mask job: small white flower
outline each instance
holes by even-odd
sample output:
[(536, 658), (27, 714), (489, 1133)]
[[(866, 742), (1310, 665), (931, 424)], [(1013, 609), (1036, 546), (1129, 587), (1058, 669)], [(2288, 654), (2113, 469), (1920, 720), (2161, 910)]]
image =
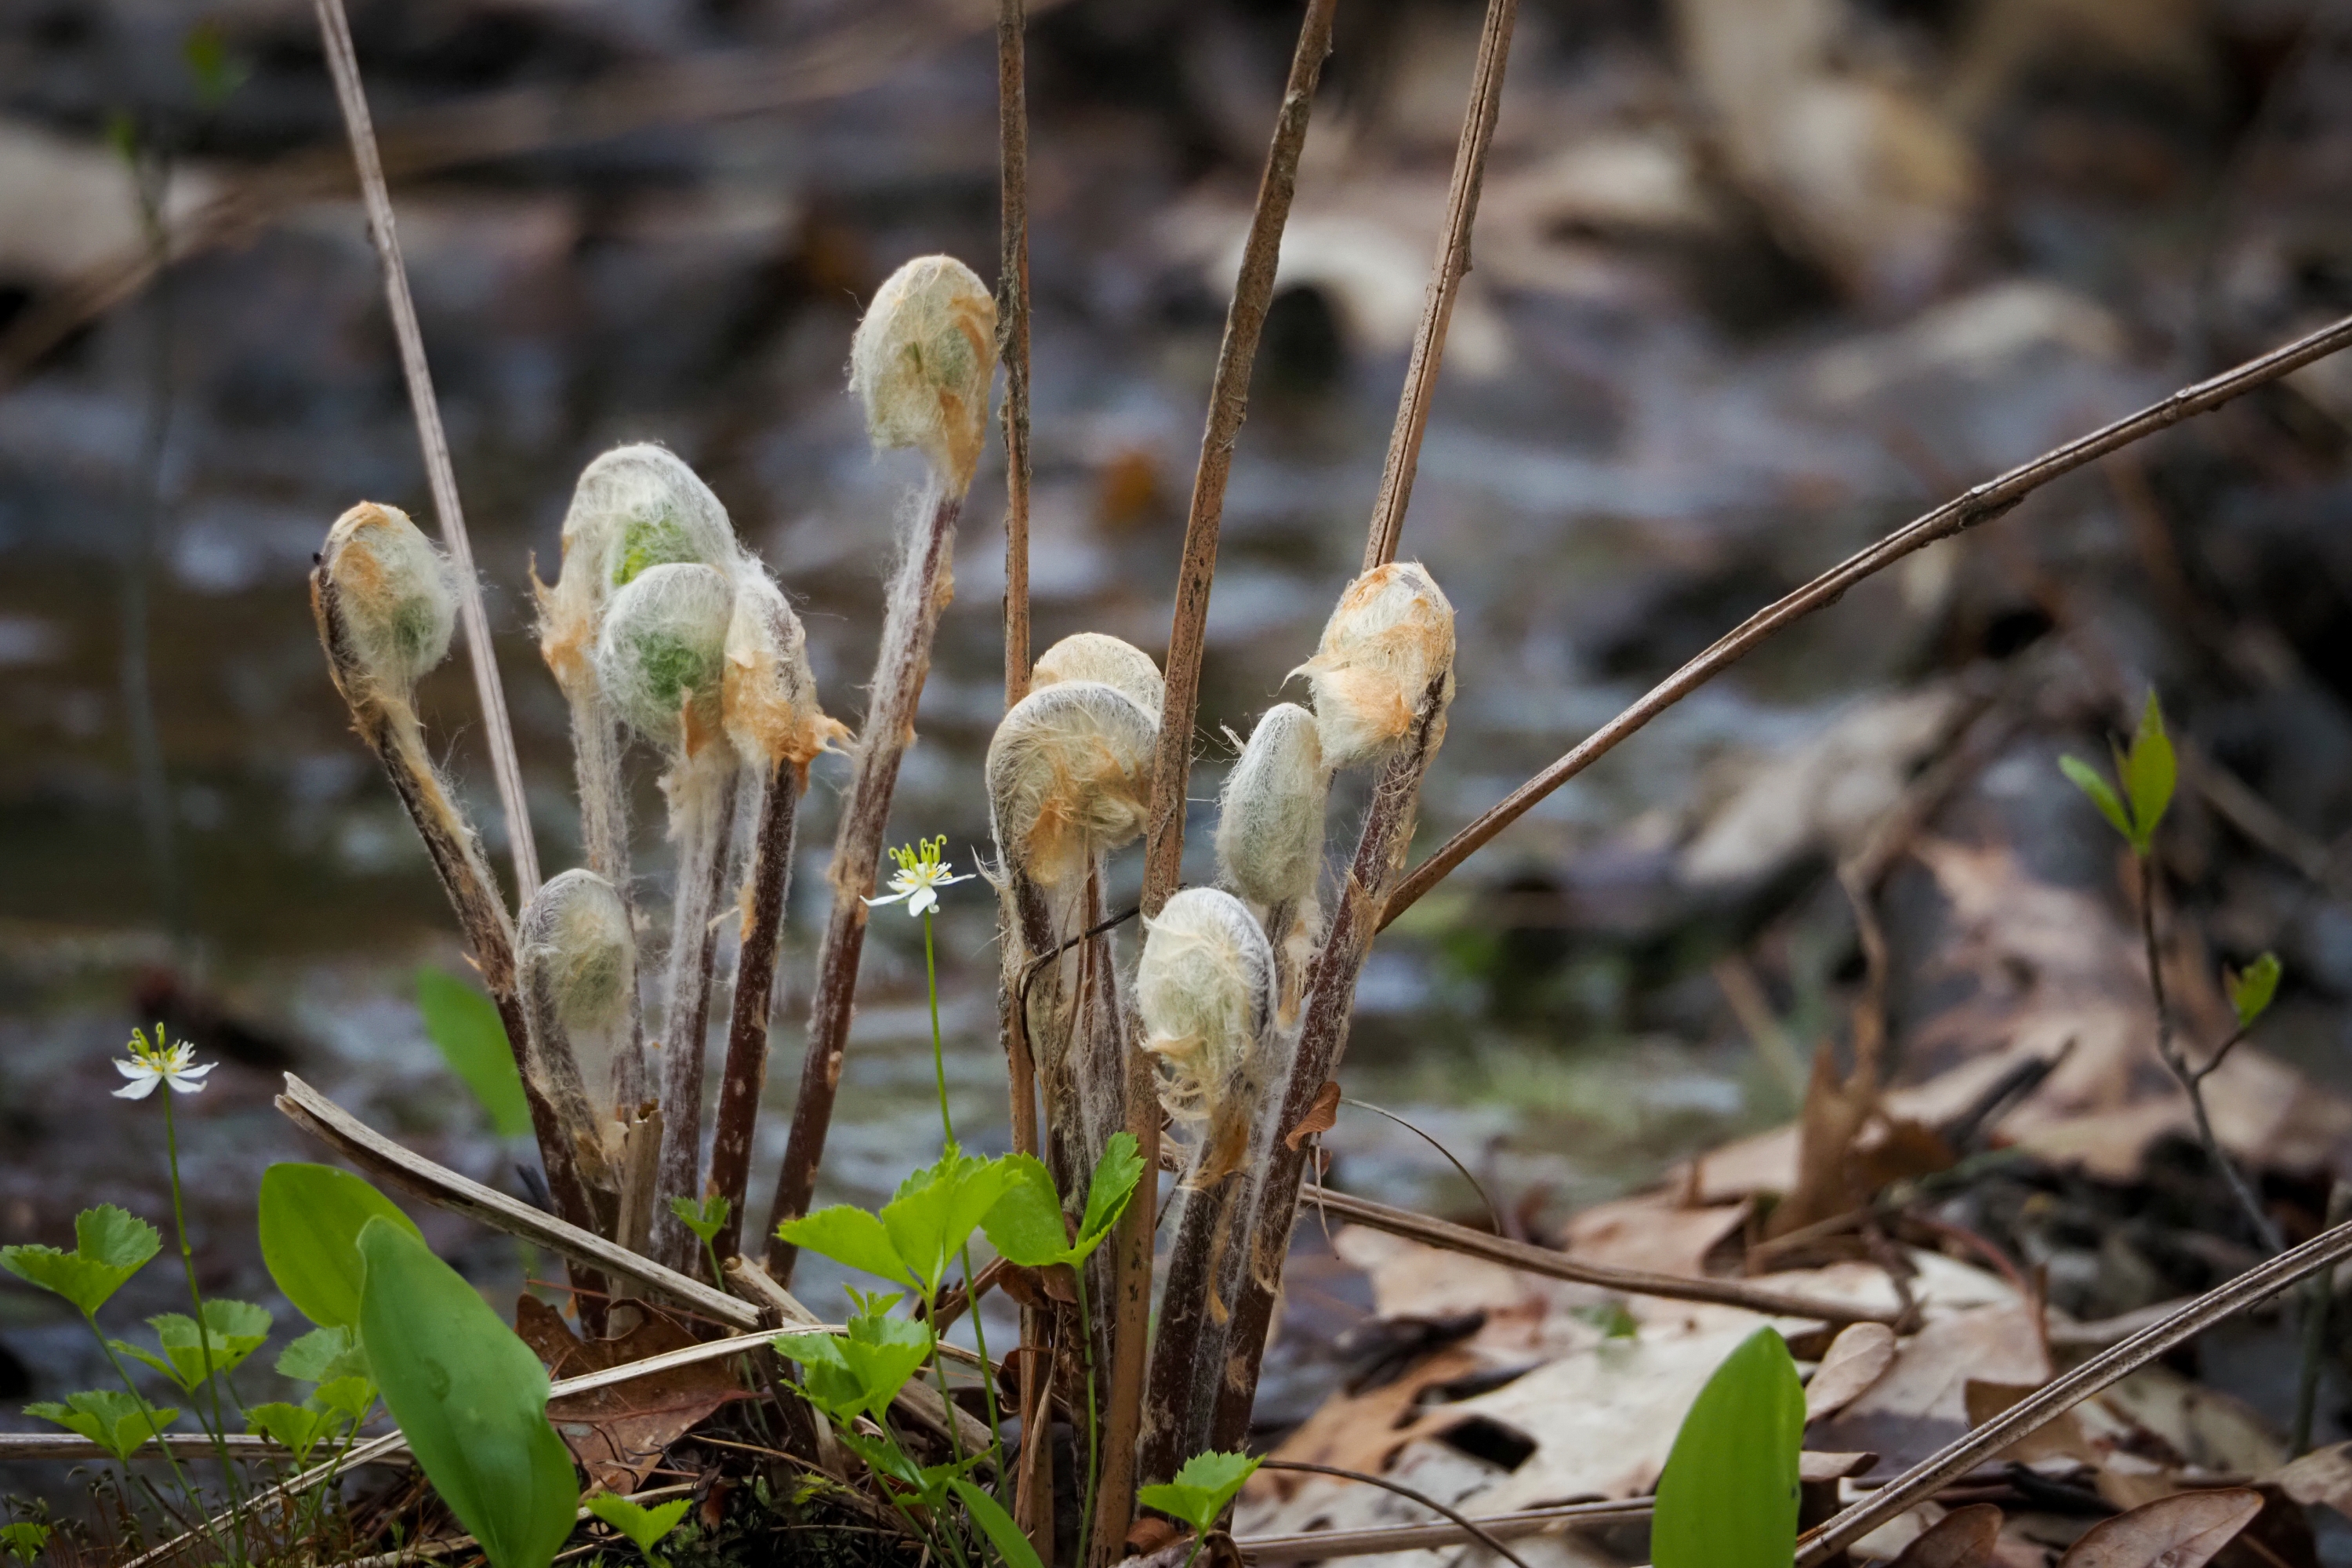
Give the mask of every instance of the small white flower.
[(938, 889), (972, 879), (972, 874), (952, 875), (950, 866), (940, 857), (945, 840), (943, 835), (935, 840), (919, 841), (918, 846), (890, 850), (900, 868), (889, 879), (890, 895), (863, 900), (871, 908), (905, 901), (908, 916), (919, 918), (939, 907)]
[(185, 1043), (167, 1044), (159, 1025), (156, 1046), (148, 1046), (143, 1031), (135, 1031), (130, 1046), (131, 1058), (115, 1058), (113, 1064), (121, 1075), (131, 1081), (112, 1094), (117, 1098), (142, 1100), (152, 1094), (159, 1084), (166, 1084), (174, 1091), (194, 1094), (207, 1087), (202, 1080), (216, 1064), (194, 1065), (194, 1046)]

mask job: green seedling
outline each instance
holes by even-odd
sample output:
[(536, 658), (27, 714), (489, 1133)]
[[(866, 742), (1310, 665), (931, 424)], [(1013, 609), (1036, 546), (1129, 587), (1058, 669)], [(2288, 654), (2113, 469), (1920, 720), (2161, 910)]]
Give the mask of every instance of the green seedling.
[(2092, 764), (2072, 755), (2061, 758), (2062, 772), (2080, 788), (2139, 857), (2149, 854), (2153, 837), (2171, 801), (2177, 779), (2177, 764), (2157, 694), (2151, 690), (2129, 747), (2114, 746), (2115, 767), (2120, 789), (2107, 782)]
[(1185, 1560), (1186, 1568), (1197, 1558), (1208, 1535), (1261, 1462), (1261, 1458), (1239, 1453), (1210, 1452), (1199, 1454), (1187, 1460), (1171, 1482), (1143, 1487), (1137, 1492), (1137, 1501), (1192, 1526), (1195, 1542)]
[(1684, 1419), (1658, 1486), (1650, 1547), (1654, 1568), (1788, 1568), (1793, 1557), (1799, 1514), (1799, 1454), (1804, 1421), (1803, 1392), (1786, 1344), (1776, 1331), (1765, 1326), (1742, 1342), (1716, 1370)]
[(93, 1442), (120, 1463), (177, 1418), (178, 1409), (156, 1406), (131, 1394), (102, 1390), (71, 1394), (64, 1403), (42, 1402), (26, 1405), (25, 1414), (61, 1426)]
[(592, 1516), (612, 1527), (633, 1543), (652, 1568), (668, 1568), (667, 1560), (655, 1552), (654, 1547), (678, 1524), (691, 1504), (691, 1499), (680, 1498), (647, 1508), (627, 1498), (609, 1493), (601, 1493), (588, 1500), (585, 1505)]

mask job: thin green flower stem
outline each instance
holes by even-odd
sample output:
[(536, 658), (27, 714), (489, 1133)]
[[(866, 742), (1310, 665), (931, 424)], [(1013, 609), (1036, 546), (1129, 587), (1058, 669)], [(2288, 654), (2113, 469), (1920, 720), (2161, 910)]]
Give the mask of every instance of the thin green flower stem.
[(932, 911), (926, 910), (922, 916), (929, 1013), (932, 1038), (935, 1075), (944, 1136), (948, 1150), (951, 1152), (957, 1147), (950, 1113), (948, 1092), (944, 1071), (943, 1045), (940, 1014), (933, 935)]
[[(84, 1311), (84, 1319), (107, 1360), (129, 1395), (142, 1411), (152, 1408), (136, 1388), (103, 1331), (98, 1327), (93, 1314)], [(154, 1434), (156, 1444), (184, 1496), (194, 1498), (194, 1489), (169, 1446), (162, 1442), (159, 1431)], [(121, 1470), (127, 1497), (131, 1495), (129, 1489), (131, 1479), (127, 1458), (120, 1458), (117, 1462)], [(158, 1504), (166, 1518), (173, 1517), (168, 1507), (163, 1507), (159, 1496)]]
[(1001, 1485), (1008, 1477), (1001, 1431), (1002, 1414), (998, 1406), (994, 1383), (994, 1367), (986, 1344), (979, 1298), (973, 1288), (975, 1274), (971, 1267), (968, 1241), (960, 1251), (964, 1273), (964, 1287), (978, 1353), (982, 1363), (980, 1378), (991, 1440), (991, 1452)]
[[(945, 1530), (936, 1531), (916, 1521), (912, 1511), (883, 1485), (885, 1495), (923, 1538), (933, 1555), (950, 1557), (959, 1568), (963, 1568), (966, 1560), (953, 1531)], [(877, 1423), (886, 1437), (912, 1467), (919, 1469), (905, 1444), (891, 1427), (886, 1410), (876, 1416)], [(951, 1405), (946, 1415), (951, 1449), (956, 1449), (954, 1410)], [(877, 1478), (877, 1481), (887, 1481), (887, 1478)], [(944, 1374), (942, 1370), (941, 1378), (944, 1391)]]
[(727, 1278), (720, 1266), (712, 1237), (701, 1237), (703, 1248), (711, 1268), (711, 1279), (716, 1283), (723, 1284)]
[(1097, 1405), (1092, 1324), (1085, 1279), (1087, 1270), (1084, 1262), (1073, 1268), (1087, 1376), (1087, 1477), (1078, 1539), (1082, 1548), (1090, 1542), (1098, 1482), (1099, 1449)]
[[(193, 1252), (184, 1218), (182, 1184), (177, 1161), (173, 1103), (177, 1093), (166, 1080), (162, 1086), (167, 1143), (167, 1159), (177, 1241), (192, 1303), (204, 1370), (205, 1392), (212, 1407), (213, 1422), (208, 1428), (223, 1475), (231, 1510), (231, 1529), (239, 1564), (247, 1562), (241, 1489), (225, 1443), (225, 1423), (204, 1304), (194, 1270)], [(159, 1046), (163, 1031), (157, 1028)]]
[(341, 1446), (332, 1458), (329, 1473), (315, 1489), (310, 1509), (306, 1510), (302, 1532), (305, 1538), (323, 1518), (331, 1489), (338, 1481), (340, 1469), (357, 1440), (361, 1430), (375, 1405), (372, 1398), (368, 1410), (362, 1412), (350, 1422)]

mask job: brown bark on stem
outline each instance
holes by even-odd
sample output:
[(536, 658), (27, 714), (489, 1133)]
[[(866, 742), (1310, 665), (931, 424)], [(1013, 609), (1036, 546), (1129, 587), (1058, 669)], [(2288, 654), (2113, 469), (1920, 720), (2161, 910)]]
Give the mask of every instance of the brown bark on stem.
[(721, 1258), (739, 1253), (753, 1140), (765, 1075), (780, 940), (788, 897), (798, 802), (803, 786), (804, 765), (787, 758), (774, 763), (763, 787), (751, 870), (751, 906), (741, 940), (712, 1148), (709, 1190), (728, 1201), (730, 1212), (713, 1245)]
[(797, 1250), (774, 1236), (778, 1224), (806, 1213), (838, 1089), (868, 913), (864, 899), (872, 893), (900, 761), (914, 734), (913, 724), (940, 614), (953, 594), (950, 567), (962, 496), (933, 478), (926, 493), (925, 519), (891, 584), (869, 710), (856, 746), (855, 770), (843, 807), (828, 878), (834, 888), (833, 907), (820, 951), (801, 1085), (771, 1211), (765, 1262), (768, 1272), (788, 1287)]
[(1004, 685), (1007, 710), (1028, 693), (1031, 658), (1028, 544), (1030, 402), (1029, 263), (1027, 225), (1027, 131), (1025, 103), (1024, 0), (1000, 0), (998, 19), (1001, 198), (1001, 247), (998, 290), (998, 353), (1006, 378), (1003, 416), (1007, 468), (1007, 504), (1005, 520)]
[(1368, 572), (1395, 558), (1441, 364), (1450, 318), (1463, 279), (1471, 268), (1470, 242), (1487, 157), (1496, 125), (1518, 0), (1489, 0), (1483, 25), (1472, 87), (1449, 186), (1444, 230), (1412, 351), (1403, 390), (1368, 535), (1361, 569)]
[(1357, 980), (1377, 929), (1377, 914), (1401, 870), (1416, 819), (1421, 782), (1443, 732), (1447, 669), (1424, 691), (1412, 729), (1400, 749), (1381, 765), (1359, 842), (1326, 937), (1308, 978), (1296, 1056), (1273, 1125), (1276, 1135), (1266, 1162), (1249, 1238), (1251, 1252), (1230, 1323), (1226, 1365), (1211, 1428), (1212, 1447), (1237, 1447), (1246, 1434), (1259, 1371), (1286, 1257), (1300, 1185), (1316, 1141), (1306, 1138), (1294, 1148), (1282, 1136), (1303, 1121), (1340, 1061), (1347, 1041)]
[(668, 1206), (671, 1198), (698, 1198), (709, 999), (737, 801), (739, 768), (731, 744), (715, 739), (702, 757), (680, 760), (676, 788), (690, 795), (679, 814), (685, 826), (679, 848), (668, 1002), (664, 1019), (661, 1102), (664, 1116), (651, 1236), (656, 1258), (688, 1275), (698, 1272), (701, 1243)]

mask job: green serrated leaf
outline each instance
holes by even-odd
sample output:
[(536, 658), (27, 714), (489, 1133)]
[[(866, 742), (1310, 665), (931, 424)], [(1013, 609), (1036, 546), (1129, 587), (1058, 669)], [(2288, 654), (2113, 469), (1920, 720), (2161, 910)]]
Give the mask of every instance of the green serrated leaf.
[(247, 1432), (269, 1439), (292, 1451), (296, 1466), (303, 1467), (319, 1443), (338, 1429), (340, 1424), (332, 1412), (280, 1402), (270, 1402), (247, 1407)]
[(879, 1216), (895, 1254), (928, 1298), (935, 1293), (955, 1258), (1013, 1179), (1012, 1170), (1002, 1161), (975, 1158), (950, 1148), (934, 1165), (912, 1173)]
[(2283, 974), (2283, 966), (2274, 952), (2265, 952), (2242, 972), (2232, 973), (2225, 972), (2225, 988), (2241, 1030), (2251, 1027), (2271, 1006)]
[(354, 1424), (363, 1421), (371, 1412), (378, 1397), (378, 1389), (368, 1377), (348, 1375), (322, 1381), (314, 1389), (308, 1403)]
[(354, 1329), (340, 1324), (313, 1330), (289, 1343), (276, 1359), (275, 1369), (279, 1375), (294, 1381), (321, 1383), (336, 1378), (366, 1375), (367, 1364)]
[(777, 1352), (804, 1367), (803, 1387), (809, 1397), (842, 1423), (859, 1414), (880, 1422), (893, 1400), (931, 1355), (935, 1339), (927, 1322), (860, 1313), (851, 1318), (843, 1335), (801, 1331), (780, 1335), (773, 1343)]
[(359, 1327), (386, 1405), (430, 1481), (496, 1568), (546, 1568), (572, 1529), (579, 1490), (570, 1454), (545, 1415), (550, 1380), (539, 1359), (463, 1279), (437, 1258), (412, 1230), (380, 1215), (362, 1226), (356, 1246), (364, 1266)]
[(416, 1003), (427, 1033), (451, 1069), (467, 1084), (490, 1118), (496, 1133), (502, 1138), (520, 1138), (532, 1131), (530, 1113), (511, 1047), (495, 1006), (485, 994), (454, 974), (429, 967), (417, 971)]
[[(266, 1342), (273, 1320), (268, 1311), (255, 1304), (226, 1300), (208, 1300), (204, 1302), (205, 1319), (209, 1333), (209, 1360), (213, 1374), (225, 1374), (238, 1366)], [(206, 1378), (207, 1348), (199, 1335), (194, 1320), (184, 1314), (166, 1313), (147, 1320), (157, 1333), (162, 1355), (158, 1356), (115, 1341), (116, 1344), (161, 1372), (185, 1393), (194, 1393)]]
[(902, 1263), (881, 1220), (866, 1211), (845, 1205), (832, 1206), (779, 1225), (777, 1235), (787, 1243), (811, 1250), (850, 1267), (904, 1285), (918, 1283)]
[(320, 1327), (353, 1326), (358, 1322), (363, 1271), (355, 1243), (362, 1229), (371, 1218), (382, 1217), (422, 1239), (414, 1223), (382, 1193), (356, 1175), (325, 1165), (289, 1162), (271, 1164), (263, 1174), (259, 1197), (259, 1233), (264, 1262), (275, 1282), (299, 1311)]
[(152, 1226), (114, 1205), (107, 1205), (82, 1211), (76, 1217), (77, 1247), (71, 1253), (39, 1245), (16, 1245), (0, 1248), (0, 1265), (25, 1280), (63, 1297), (89, 1318), (160, 1249), (160, 1236)]
[(971, 1481), (960, 1477), (950, 1481), (950, 1487), (1010, 1568), (1043, 1568), (1039, 1556), (1025, 1534), (999, 1503)]
[(1041, 1268), (1066, 1260), (1071, 1249), (1067, 1223), (1048, 1169), (1034, 1155), (1014, 1154), (1005, 1157), (1010, 1178), (1005, 1190), (983, 1221), (983, 1229), (993, 1248), (1010, 1262), (1027, 1268)]
[(2067, 755), (2060, 759), (2060, 770), (2084, 793), (2121, 836), (2137, 846), (2139, 838), (2121, 798), (2091, 764), (2074, 756)]
[(1138, 1187), (1144, 1168), (1136, 1137), (1124, 1131), (1112, 1133), (1092, 1175), (1077, 1243), (1082, 1257), (1091, 1251), (1118, 1222)]
[(2177, 766), (2174, 750), (2167, 733), (2158, 694), (2150, 689), (2140, 722), (2119, 772), (2137, 832), (2137, 845), (2146, 850), (2168, 809), (2175, 789)]
[(1804, 1418), (1803, 1393), (1786, 1343), (1768, 1326), (1748, 1337), (1717, 1366), (1682, 1424), (1657, 1489), (1651, 1543), (1654, 1568), (1787, 1568), (1793, 1556), (1799, 1510), (1799, 1454)]
[(1140, 1488), (1136, 1494), (1138, 1502), (1191, 1524), (1200, 1535), (1210, 1531), (1260, 1464), (1261, 1458), (1235, 1452), (1209, 1451), (1194, 1456), (1186, 1461), (1171, 1482)]
[(42, 1552), (52, 1532), (50, 1527), (34, 1521), (17, 1521), (0, 1526), (0, 1548), (4, 1548), (26, 1568), (29, 1568)]
[(26, 1415), (64, 1426), (94, 1442), (120, 1462), (126, 1461), (134, 1451), (177, 1418), (177, 1408), (159, 1407), (124, 1393), (102, 1390), (71, 1394), (63, 1404), (40, 1402), (24, 1406)]
[(612, 1527), (631, 1542), (652, 1564), (661, 1564), (663, 1561), (652, 1549), (679, 1522), (691, 1504), (691, 1499), (682, 1498), (646, 1508), (632, 1500), (609, 1493), (602, 1493), (588, 1500), (585, 1505), (593, 1516)]
[(730, 1203), (724, 1195), (710, 1194), (700, 1204), (685, 1197), (673, 1197), (667, 1201), (670, 1212), (704, 1243), (711, 1243), (725, 1224), (731, 1210)]

